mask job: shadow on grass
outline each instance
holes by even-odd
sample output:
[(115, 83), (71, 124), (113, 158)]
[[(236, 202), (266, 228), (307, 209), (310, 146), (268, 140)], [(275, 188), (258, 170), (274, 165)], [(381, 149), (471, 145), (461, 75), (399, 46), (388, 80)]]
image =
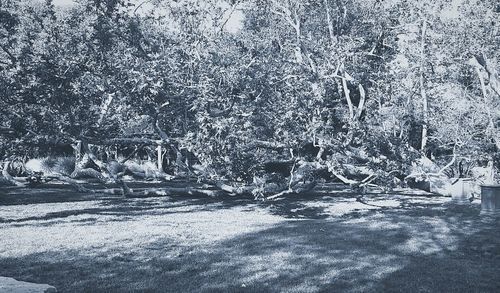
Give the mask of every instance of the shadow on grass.
[(97, 197), (96, 194), (90, 193), (79, 193), (66, 187), (56, 187), (41, 188), (26, 188), (12, 187), (0, 189), (0, 205), (10, 205), (33, 204), (49, 203), (68, 202), (87, 201), (99, 199), (105, 199), (116, 198), (117, 196), (108, 195)]
[[(114, 221), (128, 221), (137, 217), (150, 216), (158, 216), (170, 214), (174, 214), (191, 213), (203, 211), (213, 211), (237, 207), (244, 207), (247, 205), (255, 207), (255, 203), (249, 200), (224, 200), (208, 198), (174, 199), (167, 197), (150, 199), (129, 199), (121, 198), (96, 201), (95, 207), (87, 208), (70, 208), (65, 210), (53, 212), (48, 212), (42, 215), (32, 216), (28, 216), (20, 218), (2, 218), (0, 213), (0, 223), (14, 223), (19, 226), (24, 224), (28, 226), (47, 225), (57, 224), (55, 220), (59, 219), (63, 220), (68, 217), (84, 215), (87, 216), (114, 216)], [(45, 223), (42, 221), (50, 221), (50, 223)], [(29, 209), (29, 205), (26, 205), (26, 209)]]
[(63, 292), (317, 292), (498, 292), (500, 288), (500, 225), (498, 217), (487, 218), (479, 216), (478, 207), (445, 205), (443, 209), (408, 209), (390, 210), (380, 214), (331, 220), (320, 220), (316, 219), (284, 222), (265, 230), (250, 233), (205, 246), (194, 243), (178, 245), (165, 238), (140, 247), (130, 247), (126, 244), (112, 251), (97, 250), (79, 251), (70, 250), (30, 255), (20, 258), (0, 258), (0, 275), (15, 277), (23, 280), (53, 284)]
[(454, 231), (455, 236), (461, 236), (456, 249), (446, 249), (441, 252), (428, 255), (417, 255), (409, 257), (409, 263), (401, 269), (386, 276), (374, 289), (375, 291), (388, 292), (500, 292), (500, 246), (500, 217), (486, 217), (482, 216), (471, 225), (463, 225), (462, 229), (467, 229), (472, 234), (467, 234), (460, 231)]
[[(121, 189), (117, 184), (106, 184), (87, 182), (82, 184), (82, 186), (94, 191), (94, 193), (77, 192), (70, 185), (64, 184), (55, 184), (49, 183), (34, 187), (0, 187), (0, 205), (11, 205), (29, 204), (52, 203), (88, 201), (95, 200), (122, 199), (123, 197), (120, 193), (112, 194), (103, 193), (104, 189)], [(140, 190), (148, 188), (177, 187), (182, 187), (187, 184), (196, 185), (195, 183), (175, 182), (160, 183), (150, 182), (142, 182), (128, 182), (127, 185), (131, 188)]]
[[(84, 215), (88, 217), (97, 216), (113, 216), (115, 221), (128, 221), (137, 217), (148, 216), (158, 216), (170, 214), (177, 214), (199, 212), (214, 212), (225, 209), (239, 208), (243, 211), (251, 212), (256, 209), (264, 209), (275, 215), (286, 218), (305, 219), (325, 219), (334, 216), (324, 208), (328, 205), (318, 206), (312, 206), (307, 204), (316, 201), (324, 204), (347, 200), (337, 197), (322, 196), (302, 197), (290, 197), (278, 201), (260, 202), (247, 198), (238, 198), (232, 197), (220, 198), (171, 196), (141, 199), (137, 198), (129, 199), (121, 197), (110, 198), (105, 196), (94, 195), (92, 207), (83, 208), (73, 205), (64, 208), (65, 202), (48, 202), (60, 204), (63, 210), (51, 212), (48, 207), (46, 213), (32, 216), (9, 218), (3, 218), (0, 212), (0, 223), (14, 224), (18, 226), (26, 225), (43, 226), (58, 224), (57, 220), (65, 221), (66, 218)], [(41, 204), (36, 201), (28, 204), (23, 204), (25, 210), (29, 210), (31, 205)], [(58, 190), (49, 190), (56, 194), (56, 198), (61, 196), (57, 194)], [(38, 197), (51, 196), (43, 193)], [(86, 198), (85, 194), (80, 194), (80, 198)], [(414, 203), (409, 209), (414, 208)]]
[[(79, 193), (77, 195), (69, 193), (69, 197), (78, 195), (80, 199), (90, 200), (90, 195), (96, 206), (85, 208), (77, 208), (73, 205), (65, 209), (53, 212), (49, 211), (40, 215), (11, 218), (3, 218), (0, 213), (0, 223), (12, 224), (18, 226), (48, 226), (58, 224), (57, 220), (66, 221), (66, 218), (84, 215), (88, 217), (109, 216), (115, 217), (110, 221), (129, 221), (139, 217), (200, 212), (216, 212), (224, 209), (241, 208), (241, 210), (250, 212), (257, 209), (264, 209), (276, 216), (293, 219), (325, 219), (339, 216), (328, 210), (329, 205), (341, 202), (349, 205), (355, 197), (351, 194), (346, 197), (334, 196), (311, 196), (307, 197), (295, 196), (287, 197), (277, 201), (260, 202), (249, 198), (222, 197), (216, 198), (184, 196), (173, 196), (146, 198), (135, 198), (129, 199), (121, 197), (111, 197), (101, 194), (88, 195)], [(403, 210), (416, 216), (423, 213), (428, 216), (430, 212), (436, 216), (442, 215), (442, 210), (435, 208), (442, 203), (432, 203), (422, 202), (416, 203), (408, 202), (413, 198), (400, 196), (396, 200), (401, 204), (395, 208), (391, 207), (381, 207), (375, 210), (363, 211), (353, 210), (340, 217), (360, 217), (382, 211)], [(63, 204), (70, 201), (54, 202), (50, 199), (58, 199), (66, 196), (67, 190), (60, 196), (61, 189), (41, 189), (39, 196), (28, 195), (21, 200), (29, 202), (29, 199), (48, 197), (48, 203)], [(367, 201), (391, 198), (392, 195), (383, 195), (370, 196)], [(92, 220), (74, 219), (70, 221), (92, 224)], [(37, 200), (25, 205), (28, 211), (31, 204), (40, 204)], [(323, 204), (316, 206), (309, 204), (318, 202)], [(44, 191), (54, 193), (54, 195), (43, 193)], [(365, 205), (373, 207), (377, 205)]]
[(183, 247), (179, 249), (170, 246), (169, 241), (159, 241), (131, 253), (123, 251), (95, 254), (91, 251), (65, 251), (31, 255), (22, 258), (0, 259), (1, 275), (13, 276), (26, 280), (47, 282), (66, 292), (122, 292), (135, 291), (180, 292), (200, 291), (205, 292), (229, 292), (242, 291), (251, 292), (296, 290), (300, 292), (311, 290), (319, 290), (326, 284), (336, 284), (340, 289), (365, 288), (373, 283), (372, 277), (380, 266), (391, 271), (399, 268), (398, 256), (386, 249), (389, 244), (401, 243), (408, 237), (396, 229), (387, 231), (388, 238), (377, 237), (378, 231), (370, 231), (335, 222), (307, 221), (297, 221), (282, 224), (270, 229), (225, 241), (212, 247)]

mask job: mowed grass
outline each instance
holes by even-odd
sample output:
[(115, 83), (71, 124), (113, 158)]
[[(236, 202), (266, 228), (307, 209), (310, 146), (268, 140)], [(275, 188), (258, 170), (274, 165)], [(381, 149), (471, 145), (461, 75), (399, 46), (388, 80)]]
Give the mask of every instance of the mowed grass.
[(0, 275), (26, 281), (51, 284), (63, 292), (500, 292), (500, 217), (480, 214), (479, 201), (464, 205), (455, 204), (446, 198), (396, 195), (366, 195), (368, 205), (356, 202), (353, 196), (319, 196), (307, 198), (292, 197), (279, 201), (262, 203), (247, 199), (169, 198), (125, 199), (104, 194), (76, 195), (67, 190), (53, 188), (34, 191), (13, 189), (0, 191)]

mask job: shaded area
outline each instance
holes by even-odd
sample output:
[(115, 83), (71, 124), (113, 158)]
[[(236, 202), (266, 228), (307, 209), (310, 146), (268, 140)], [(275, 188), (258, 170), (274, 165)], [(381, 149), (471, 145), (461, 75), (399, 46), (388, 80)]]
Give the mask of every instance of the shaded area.
[[(81, 181), (82, 186), (95, 191), (95, 193), (88, 193), (76, 192), (72, 186), (63, 183), (59, 184), (55, 183), (51, 183), (40, 185), (35, 188), (23, 187), (4, 187), (0, 188), (0, 205), (11, 205), (41, 203), (70, 202), (86, 201), (100, 199), (118, 199), (123, 198), (119, 189), (121, 189), (120, 184), (112, 183), (103, 184), (90, 180)], [(138, 191), (150, 188), (183, 187), (189, 186), (200, 187), (201, 185), (194, 182), (173, 181), (167, 182), (152, 182), (134, 181), (132, 182), (127, 182), (128, 187)], [(104, 191), (107, 190), (116, 189), (116, 195)]]
[[(28, 216), (5, 217), (5, 213), (0, 213), (0, 223), (12, 223), (32, 225), (39, 225), (44, 223), (33, 223), (33, 221), (44, 221), (62, 219), (74, 216), (97, 216), (104, 215), (115, 216), (115, 221), (127, 221), (132, 216), (162, 215), (180, 213), (189, 213), (203, 211), (214, 211), (241, 207), (245, 210), (250, 211), (257, 209), (263, 209), (274, 215), (294, 219), (323, 219), (343, 215), (343, 211), (335, 211), (332, 207), (340, 203), (349, 207), (348, 213), (365, 210), (371, 207), (384, 210), (389, 210), (395, 208), (376, 205), (377, 203), (390, 199), (398, 202), (398, 208), (413, 208), (417, 205), (411, 203), (412, 196), (397, 194), (377, 194), (365, 195), (365, 203), (356, 202), (356, 194), (340, 193), (333, 195), (310, 195), (306, 197), (297, 195), (292, 195), (276, 201), (260, 202), (250, 198), (230, 197), (222, 197), (212, 198), (208, 197), (174, 196), (155, 197), (146, 199), (126, 198), (120, 195), (111, 195), (100, 192), (94, 193), (78, 193), (67, 187), (55, 185), (42, 188), (15, 188), (7, 190), (7, 194), (0, 195), (0, 204), (5, 205), (4, 210), (17, 206), (17, 210), (28, 210), (41, 207), (45, 212), (40, 214)], [(418, 203), (419, 208), (426, 208), (441, 204), (439, 200), (435, 202)], [(51, 204), (60, 204), (65, 207), (61, 210), (50, 211)], [(146, 184), (137, 182), (133, 188), (143, 188)], [(183, 211), (176, 209), (183, 206)], [(427, 197), (418, 197), (424, 199)]]
[[(129, 229), (130, 239), (116, 240), (113, 246), (105, 244), (77, 249), (57, 249), (15, 257), (0, 257), (0, 275), (14, 277), (21, 280), (52, 284), (64, 292), (127, 292), (131, 291), (174, 292), (186, 291), (199, 292), (273, 292), (277, 291), (302, 292), (498, 292), (500, 285), (500, 224), (499, 216), (480, 216), (478, 205), (459, 205), (415, 197), (399, 197), (397, 206), (365, 210), (352, 210), (340, 217), (332, 214), (328, 207), (335, 204), (350, 202), (350, 198), (323, 197), (313, 200), (286, 200), (270, 203), (257, 203), (249, 201), (217, 201), (206, 199), (174, 200), (109, 200), (100, 202), (96, 209), (83, 209), (79, 211), (101, 221), (122, 221), (118, 227)], [(214, 233), (230, 228), (236, 219), (225, 214), (224, 210), (237, 212), (229, 215), (251, 216), (258, 220), (262, 211), (283, 219), (279, 222), (266, 224), (267, 228), (215, 240), (197, 238), (191, 234), (204, 219), (186, 222), (178, 217), (166, 217), (170, 212), (184, 214), (187, 219), (203, 213), (221, 217), (212, 227)], [(181, 228), (174, 231), (168, 227), (149, 241), (134, 241), (134, 235), (139, 232), (131, 224), (152, 216), (171, 222), (173, 218)], [(56, 225), (94, 225), (93, 221), (73, 222), (48, 222), (43, 218), (26, 220), (22, 227), (32, 226), (35, 232), (38, 224)], [(376, 205), (388, 197), (384, 195), (367, 198)], [(22, 224), (12, 222), (3, 225), (15, 225)], [(198, 233), (207, 233), (201, 228)]]
[(378, 291), (391, 292), (410, 292), (414, 291), (425, 292), (500, 292), (500, 281), (498, 277), (500, 273), (500, 222), (498, 216), (488, 219), (484, 218), (476, 222), (471, 226), (465, 226), (461, 228), (472, 230), (472, 234), (468, 235), (459, 229), (453, 233), (460, 238), (457, 249), (447, 250), (429, 255), (412, 255), (409, 259), (409, 263), (401, 269), (387, 276), (374, 288)]
[[(59, 288), (69, 291), (114, 291), (145, 290), (178, 292), (183, 291), (277, 291), (321, 289), (321, 284), (338, 280), (344, 289), (359, 287), (358, 281), (368, 285), (373, 283), (372, 274), (376, 272), (378, 266), (388, 269), (398, 269), (397, 257), (385, 249), (389, 240), (381, 238), (376, 242), (367, 242), (367, 237), (373, 240), (377, 231), (369, 232), (346, 225), (313, 221), (301, 221), (286, 224), (258, 233), (248, 235), (227, 241), (213, 247), (191, 249), (188, 247), (174, 248), (165, 240), (141, 248), (141, 252), (133, 253), (122, 252), (114, 257), (112, 252), (105, 254), (92, 254), (88, 256), (86, 251), (67, 251), (60, 253), (37, 254), (18, 259), (1, 259), (2, 267), (17, 270), (16, 274), (37, 279), (49, 279)], [(405, 235), (395, 230), (390, 230), (391, 240), (397, 239), (399, 244), (405, 240)], [(8, 275), (15, 272), (4, 269), (2, 273)], [(99, 280), (99, 290), (95, 290), (96, 280)]]

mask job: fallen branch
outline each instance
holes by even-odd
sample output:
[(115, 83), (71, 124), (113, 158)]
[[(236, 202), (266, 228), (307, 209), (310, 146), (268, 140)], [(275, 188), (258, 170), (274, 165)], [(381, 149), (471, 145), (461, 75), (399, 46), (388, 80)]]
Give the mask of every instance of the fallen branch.
[(67, 183), (73, 187), (77, 192), (86, 193), (93, 193), (94, 191), (85, 187), (81, 185), (78, 181), (66, 176), (62, 175), (57, 175), (53, 176), (50, 176), (60, 181)]
[(203, 196), (215, 197), (219, 196), (228, 195), (228, 194), (220, 190), (212, 190), (190, 187), (174, 187), (158, 188), (154, 188), (146, 189), (142, 191), (133, 191), (121, 181), (122, 185), (123, 195), (128, 198), (141, 198), (145, 197), (166, 196), (182, 195)]
[(330, 171), (334, 176), (344, 183), (349, 185), (353, 185), (354, 184), (359, 182), (351, 179), (349, 179), (347, 178), (341, 174), (338, 174), (340, 173), (334, 171)]
[(288, 189), (286, 190), (285, 190), (271, 196), (266, 197), (265, 199), (268, 200), (272, 200), (280, 197), (284, 195), (295, 193), (292, 189)]

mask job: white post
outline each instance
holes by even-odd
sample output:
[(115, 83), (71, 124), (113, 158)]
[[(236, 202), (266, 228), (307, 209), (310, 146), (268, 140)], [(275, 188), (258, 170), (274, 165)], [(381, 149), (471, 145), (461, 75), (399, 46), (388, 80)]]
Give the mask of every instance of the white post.
[(495, 184), (495, 178), (494, 180), (495, 175), (493, 163), (493, 159), (491, 159), (488, 161), (487, 170), (487, 174), (485, 180), (485, 184), (491, 185)]
[(160, 143), (157, 147), (157, 166), (159, 171), (162, 172), (163, 170), (163, 162), (162, 147)]

